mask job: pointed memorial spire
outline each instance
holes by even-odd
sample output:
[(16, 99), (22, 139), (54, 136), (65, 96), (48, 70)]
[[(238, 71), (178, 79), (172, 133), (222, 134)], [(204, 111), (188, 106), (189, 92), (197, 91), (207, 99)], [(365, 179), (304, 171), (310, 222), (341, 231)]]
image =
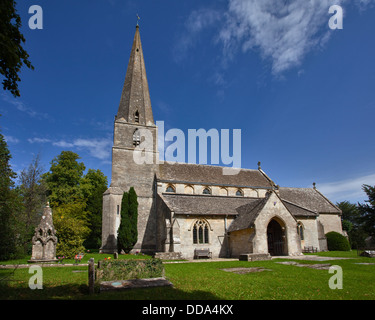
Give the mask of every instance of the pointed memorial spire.
[(130, 123), (136, 123), (153, 126), (154, 122), (148, 84), (140, 35), (139, 26), (137, 25), (127, 71), (124, 84), (117, 116), (117, 120), (124, 120)]

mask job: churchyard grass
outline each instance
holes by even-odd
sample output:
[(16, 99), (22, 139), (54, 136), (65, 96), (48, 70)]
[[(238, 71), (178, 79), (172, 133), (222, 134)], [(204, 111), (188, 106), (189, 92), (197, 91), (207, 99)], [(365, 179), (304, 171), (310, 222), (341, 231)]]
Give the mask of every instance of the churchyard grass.
[[(340, 266), (343, 271), (343, 289), (329, 289), (329, 279), (334, 275), (325, 270), (320, 270), (277, 263), (291, 259), (276, 259), (269, 261), (248, 262), (236, 261), (205, 262), (195, 263), (177, 263), (165, 264), (165, 275), (173, 283), (174, 287), (139, 289), (128, 291), (88, 294), (88, 267), (49, 267), (43, 268), (43, 290), (32, 290), (27, 286), (31, 276), (26, 269), (8, 270), (0, 269), (0, 299), (89, 299), (164, 300), (209, 300), (213, 299), (236, 300), (322, 300), (351, 300), (364, 299), (375, 300), (375, 265), (357, 264), (358, 263), (375, 263), (373, 258), (356, 257), (356, 252), (346, 253), (339, 253), (331, 252), (318, 254), (324, 256), (334, 256), (343, 255), (351, 259), (341, 260), (319, 261), (310, 261), (294, 260), (299, 263), (307, 264), (327, 263)], [(238, 274), (221, 270), (227, 268), (240, 268), (259, 267), (269, 269), (261, 272), (242, 274)], [(99, 255), (102, 260), (104, 255)]]

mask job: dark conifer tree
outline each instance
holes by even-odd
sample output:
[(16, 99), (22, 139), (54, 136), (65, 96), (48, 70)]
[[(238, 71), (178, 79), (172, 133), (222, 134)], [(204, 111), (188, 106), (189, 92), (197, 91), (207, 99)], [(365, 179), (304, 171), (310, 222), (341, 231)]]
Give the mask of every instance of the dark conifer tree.
[(128, 254), (133, 248), (137, 241), (138, 234), (137, 229), (138, 207), (137, 196), (134, 188), (130, 188), (129, 192), (124, 192), (122, 200), (121, 209), (121, 221), (118, 232), (118, 252), (120, 253), (123, 251)]

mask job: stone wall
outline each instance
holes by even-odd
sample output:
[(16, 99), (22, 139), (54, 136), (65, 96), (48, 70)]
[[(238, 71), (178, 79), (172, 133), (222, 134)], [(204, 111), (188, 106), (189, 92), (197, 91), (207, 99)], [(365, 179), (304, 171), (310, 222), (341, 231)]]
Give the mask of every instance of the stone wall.
[(318, 238), (317, 219), (315, 218), (303, 218), (299, 217), (298, 220), (303, 226), (304, 232), (304, 240), (302, 240), (301, 244), (302, 248), (311, 246), (320, 250), (320, 246)]
[(231, 232), (229, 237), (230, 245), (230, 256), (234, 258), (238, 258), (241, 254), (252, 253), (253, 251), (253, 247), (252, 236), (254, 236), (254, 229), (252, 229), (248, 228), (248, 229), (241, 230), (233, 232)]
[[(228, 250), (228, 240), (225, 234), (225, 222), (228, 227), (232, 220), (231, 218), (227, 218), (224, 216), (207, 216), (203, 218), (208, 222), (209, 228), (209, 243), (199, 244), (193, 244), (193, 228), (194, 224), (198, 219), (202, 219), (203, 217), (179, 215), (176, 215), (176, 222), (179, 228), (179, 235), (178, 239), (180, 243), (174, 243), (174, 251), (181, 252), (184, 258), (190, 259), (194, 257), (194, 250), (201, 248), (209, 248), (212, 253), (212, 258), (223, 257), (227, 257), (229, 253)], [(174, 229), (174, 240), (176, 240), (175, 233)]]
[(324, 232), (325, 234), (332, 231), (339, 232), (337, 233), (343, 234), (342, 229), (341, 219), (340, 215), (336, 214), (323, 214), (321, 213), (318, 218), (318, 221), (320, 221), (324, 227)]

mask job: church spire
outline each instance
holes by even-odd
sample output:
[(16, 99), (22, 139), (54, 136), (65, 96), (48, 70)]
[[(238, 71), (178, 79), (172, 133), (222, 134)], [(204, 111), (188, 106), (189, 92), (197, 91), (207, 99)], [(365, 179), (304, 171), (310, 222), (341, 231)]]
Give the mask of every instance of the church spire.
[(153, 126), (154, 122), (147, 78), (139, 29), (139, 26), (137, 25), (127, 71), (124, 84), (117, 116), (118, 120), (123, 119), (130, 123), (136, 123)]

